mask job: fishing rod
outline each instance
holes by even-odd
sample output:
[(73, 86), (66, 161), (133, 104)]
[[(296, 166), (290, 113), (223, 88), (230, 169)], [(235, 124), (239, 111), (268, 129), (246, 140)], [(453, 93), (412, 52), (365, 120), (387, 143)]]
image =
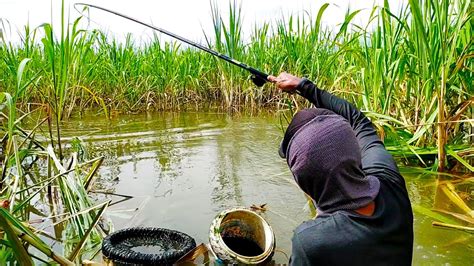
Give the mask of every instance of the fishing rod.
[(245, 64), (234, 59), (224, 54), (217, 52), (197, 43), (178, 35), (161, 28), (153, 26), (139, 20), (115, 11), (102, 7), (90, 4), (82, 3), (75, 3), (74, 7), (78, 12), (82, 14), (82, 12), (77, 9), (76, 6), (81, 6), (98, 9), (132, 21), (152, 29), (188, 44), (199, 49), (226, 61), (234, 65), (244, 69), (248, 71), (252, 74), (250, 78), (256, 86), (260, 87), (270, 80), (267, 79), (269, 75)]

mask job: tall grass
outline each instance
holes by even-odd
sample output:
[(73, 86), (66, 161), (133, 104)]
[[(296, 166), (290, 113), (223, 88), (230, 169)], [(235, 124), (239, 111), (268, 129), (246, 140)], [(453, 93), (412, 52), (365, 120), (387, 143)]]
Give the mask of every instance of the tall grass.
[[(39, 130), (48, 119), (47, 115), (29, 130), (25, 130), (20, 126), (28, 120), (36, 121), (31, 112), (42, 113), (40, 107), (26, 114), (17, 108), (17, 101), (20, 95), (29, 89), (32, 83), (38, 78), (35, 74), (31, 80), (24, 80), (23, 75), (30, 59), (22, 59), (17, 69), (17, 85), (12, 95), (6, 92), (0, 93), (0, 135), (2, 142), (2, 152), (0, 158), (0, 229), (0, 264), (5, 265), (9, 264), (14, 265), (14, 260), (23, 265), (34, 265), (30, 255), (40, 261), (52, 260), (62, 265), (71, 265), (84, 254), (88, 255), (93, 254), (100, 248), (102, 233), (97, 224), (109, 202), (94, 205), (88, 193), (94, 176), (103, 159), (99, 158), (84, 162), (79, 159), (76, 152), (70, 150), (71, 158), (68, 162), (58, 159), (52, 146), (45, 147), (43, 142), (36, 139), (39, 134)], [(64, 246), (64, 253), (67, 258), (53, 251), (38, 234), (44, 235), (48, 238), (62, 240), (63, 231), (67, 236)], [(40, 219), (40, 227), (29, 223), (33, 218)], [(56, 231), (56, 236), (49, 235), (52, 231)], [(36, 254), (38, 250), (42, 255)], [(47, 135), (42, 137), (47, 140)]]
[[(60, 136), (60, 122), (68, 108), (75, 105), (73, 98), (77, 96), (73, 84), (82, 78), (85, 73), (78, 70), (88, 68), (77, 65), (78, 61), (91, 47), (83, 43), (91, 36), (76, 29), (77, 19), (71, 30), (64, 24), (64, 8), (62, 8), (61, 38), (59, 42), (53, 37), (53, 27), (50, 23), (42, 26), (46, 34), (42, 41), (44, 50), (38, 53), (39, 47), (31, 43), (34, 36), (26, 26), (21, 50), (17, 50), (4, 41), (1, 46), (5, 56), (3, 61), (10, 71), (8, 77), (13, 81), (8, 91), (2, 90), (0, 94), (0, 169), (0, 265), (32, 265), (39, 262), (47, 264), (74, 265), (84, 256), (93, 257), (100, 249), (101, 239), (104, 233), (98, 223), (109, 203), (108, 201), (94, 205), (88, 192), (93, 183), (95, 174), (102, 161), (102, 157), (84, 162), (73, 149), (64, 150)], [(35, 86), (37, 91), (42, 93), (39, 107), (21, 108), (25, 99), (30, 102)], [(48, 239), (63, 241), (64, 256), (57, 253), (44, 241)], [(24, 56), (46, 56), (38, 69), (31, 70), (33, 60)], [(33, 127), (26, 130), (21, 126), (32, 123)], [(50, 135), (40, 134), (44, 128)], [(31, 223), (31, 219), (39, 219), (41, 222)], [(64, 160), (66, 154), (71, 155), (68, 161)]]
[[(158, 34), (146, 45), (136, 45), (131, 34), (122, 43), (97, 30), (79, 28), (81, 17), (70, 20), (62, 2), (60, 26), (47, 23), (37, 28), (24, 27), (19, 45), (10, 43), (7, 38), (12, 33), (8, 21), (0, 20), (0, 193), (0, 264), (31, 265), (36, 262), (72, 265), (84, 257), (91, 258), (99, 250), (101, 238), (105, 233), (99, 222), (109, 202), (95, 204), (89, 195), (97, 170), (103, 158), (81, 158), (75, 150), (61, 141), (61, 122), (73, 113), (92, 107), (100, 107), (108, 117), (109, 111), (136, 111), (159, 109), (199, 108), (214, 104), (226, 110), (273, 108), (292, 112), (308, 103), (278, 93), (270, 84), (258, 89), (247, 79), (248, 73), (197, 50), (183, 47), (177, 42), (162, 43)], [(212, 48), (272, 74), (286, 71), (312, 79), (320, 86), (353, 102), (371, 118), (389, 150), (396, 156), (414, 158), (436, 170), (454, 169), (459, 165), (471, 173), (474, 148), (472, 144), (474, 56), (473, 34), (474, 18), (472, 5), (468, 0), (411, 1), (395, 15), (386, 1), (383, 6), (373, 6), (368, 25), (355, 25), (351, 22), (360, 10), (348, 10), (342, 23), (334, 31), (321, 26), (329, 4), (325, 4), (319, 9), (315, 18), (305, 15), (283, 17), (275, 22), (254, 27), (248, 43), (243, 38), (241, 8), (234, 2), (229, 4), (229, 17), (223, 17), (216, 7), (212, 5), (213, 41), (206, 43)], [(46, 239), (63, 239), (62, 252), (53, 251)], [(447, 185), (444, 191), (468, 213), (467, 209)], [(21, 127), (25, 124), (34, 124), (27, 131)]]
[[(275, 74), (284, 71), (311, 78), (320, 86), (346, 98), (365, 111), (373, 121), (389, 147), (402, 156), (415, 154), (421, 162), (442, 170), (446, 168), (447, 158), (462, 157), (466, 164), (472, 159), (473, 146), (469, 144), (472, 139), (473, 111), (473, 9), (469, 0), (416, 1), (412, 0), (395, 15), (386, 0), (383, 6), (373, 6), (368, 25), (357, 25), (352, 22), (361, 10), (348, 10), (342, 23), (333, 29), (323, 27), (321, 22), (327, 14), (328, 4), (322, 5), (314, 19), (306, 14), (283, 17), (274, 23), (266, 23), (254, 28), (248, 42), (243, 41), (241, 8), (234, 2), (229, 3), (229, 17), (222, 17), (220, 10), (213, 6), (211, 15), (214, 26), (213, 41), (207, 40), (210, 47), (267, 72)], [(162, 43), (158, 34), (145, 45), (136, 45), (131, 35), (122, 43), (93, 29), (78, 29), (79, 18), (70, 24), (62, 8), (63, 24), (59, 32), (48, 24), (36, 29), (25, 28), (20, 45), (12, 45), (4, 38), (0, 48), (0, 87), (9, 92), (15, 87), (14, 73), (19, 61), (30, 54), (30, 70), (25, 74), (27, 78), (33, 77), (33, 73), (41, 72), (41, 78), (34, 83), (31, 90), (19, 97), (20, 104), (52, 102), (51, 111), (57, 121), (69, 116), (75, 110), (79, 112), (88, 107), (99, 106), (108, 111), (131, 111), (194, 108), (207, 107), (211, 102), (225, 109), (266, 108), (284, 109), (289, 98), (276, 92), (270, 84), (258, 89), (247, 79), (248, 73), (199, 51), (174, 42)], [(35, 40), (38, 30), (45, 34), (41, 45)], [(437, 159), (434, 164), (429, 162), (435, 155)], [(447, 146), (452, 154), (446, 153)]]

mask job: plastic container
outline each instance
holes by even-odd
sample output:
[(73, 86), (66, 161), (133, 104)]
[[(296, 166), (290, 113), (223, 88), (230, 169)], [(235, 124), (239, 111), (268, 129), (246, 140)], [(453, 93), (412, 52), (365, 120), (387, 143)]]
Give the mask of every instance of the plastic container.
[(211, 250), (217, 257), (218, 261), (228, 264), (242, 263), (245, 264), (259, 264), (270, 260), (274, 252), (276, 242), (273, 230), (265, 219), (255, 212), (244, 208), (237, 208), (226, 210), (217, 215), (213, 221), (210, 228), (209, 239)]

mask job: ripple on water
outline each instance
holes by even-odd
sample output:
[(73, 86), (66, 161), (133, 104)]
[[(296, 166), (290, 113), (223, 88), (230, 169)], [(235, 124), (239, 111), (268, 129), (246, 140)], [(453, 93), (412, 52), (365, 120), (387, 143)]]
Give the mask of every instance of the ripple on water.
[[(106, 156), (99, 174), (108, 188), (117, 193), (133, 196), (136, 200), (145, 196), (148, 200), (140, 206), (135, 199), (112, 206), (111, 211), (138, 209), (133, 215), (140, 225), (159, 226), (186, 232), (202, 242), (207, 242), (210, 223), (216, 214), (225, 208), (267, 203), (268, 210), (264, 215), (273, 227), (277, 238), (278, 249), (290, 255), (291, 247), (291, 238), (294, 228), (303, 221), (309, 219), (309, 213), (304, 209), (307, 202), (303, 194), (295, 184), (285, 162), (276, 154), (282, 135), (277, 116), (231, 117), (225, 114), (193, 113), (162, 113), (142, 115), (125, 115), (109, 120), (92, 116), (66, 122), (63, 132), (66, 142), (76, 136), (82, 136), (92, 154)], [(414, 213), (415, 244), (414, 249), (414, 264), (435, 265), (463, 265), (474, 260), (472, 249), (473, 237), (463, 232), (433, 228), (431, 224), (434, 219), (423, 214)], [(428, 210), (433, 210), (437, 193), (436, 177), (425, 173), (410, 172), (404, 174), (408, 191), (413, 204), (417, 204)], [(113, 220), (122, 226), (138, 225), (116, 215)], [(283, 256), (276, 255), (279, 263), (287, 262)], [(473, 186), (463, 189), (469, 194)], [(149, 246), (138, 247), (148, 252)]]

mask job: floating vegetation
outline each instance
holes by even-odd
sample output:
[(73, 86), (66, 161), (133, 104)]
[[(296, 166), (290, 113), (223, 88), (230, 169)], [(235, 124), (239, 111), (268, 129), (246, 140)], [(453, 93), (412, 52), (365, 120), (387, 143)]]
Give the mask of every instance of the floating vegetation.
[[(14, 264), (31, 265), (36, 262), (70, 265), (94, 258), (99, 251), (102, 238), (109, 232), (104, 214), (111, 202), (96, 202), (91, 195), (101, 193), (92, 189), (103, 157), (90, 158), (78, 138), (69, 143), (61, 138), (61, 123), (73, 114), (99, 107), (106, 118), (122, 112), (139, 112), (153, 110), (175, 110), (207, 108), (213, 106), (230, 111), (271, 109), (281, 111), (280, 124), (287, 123), (295, 111), (309, 105), (298, 97), (278, 93), (270, 84), (258, 89), (248, 80), (247, 73), (195, 49), (182, 47), (176, 42), (162, 43), (159, 34), (143, 45), (137, 45), (130, 34), (123, 43), (95, 29), (81, 28), (82, 17), (70, 18), (62, 1), (60, 26), (46, 23), (37, 28), (23, 27), (20, 44), (11, 43), (8, 38), (12, 31), (7, 21), (0, 20), (0, 225), (0, 265)], [(275, 74), (285, 71), (314, 80), (319, 86), (347, 99), (362, 109), (373, 122), (389, 151), (408, 165), (419, 165), (426, 174), (448, 171), (449, 180), (440, 179), (437, 183), (434, 204), (429, 207), (414, 203), (414, 211), (432, 219), (433, 225), (471, 232), (474, 216), (471, 206), (474, 150), (473, 144), (474, 62), (473, 14), (471, 1), (462, 0), (418, 1), (411, 0), (395, 15), (386, 0), (382, 6), (374, 6), (367, 25), (357, 25), (352, 22), (361, 10), (348, 10), (342, 23), (335, 29), (324, 28), (321, 23), (329, 4), (322, 5), (315, 19), (307, 15), (293, 15), (254, 27), (248, 43), (243, 41), (241, 8), (234, 3), (229, 5), (229, 17), (222, 17), (221, 12), (213, 5), (211, 15), (214, 27), (213, 40), (206, 43), (209, 47), (269, 73)], [(291, 219), (264, 205), (254, 205), (254, 209), (276, 214), (290, 221)], [(307, 201), (312, 215), (317, 215), (312, 200)], [(465, 184), (468, 190), (458, 189)], [(117, 194), (126, 200), (131, 197)], [(60, 243), (60, 251), (53, 245)]]
[[(468, 195), (464, 196), (462, 187), (469, 182), (470, 178), (462, 179), (459, 178), (452, 180), (453, 177), (440, 177), (433, 183), (434, 197), (432, 208), (429, 208), (416, 203), (412, 203), (412, 207), (414, 212), (421, 214), (432, 219), (432, 225), (439, 228), (455, 229), (470, 233), (474, 232), (474, 210), (469, 206), (470, 196)], [(465, 188), (472, 193), (472, 185)]]

